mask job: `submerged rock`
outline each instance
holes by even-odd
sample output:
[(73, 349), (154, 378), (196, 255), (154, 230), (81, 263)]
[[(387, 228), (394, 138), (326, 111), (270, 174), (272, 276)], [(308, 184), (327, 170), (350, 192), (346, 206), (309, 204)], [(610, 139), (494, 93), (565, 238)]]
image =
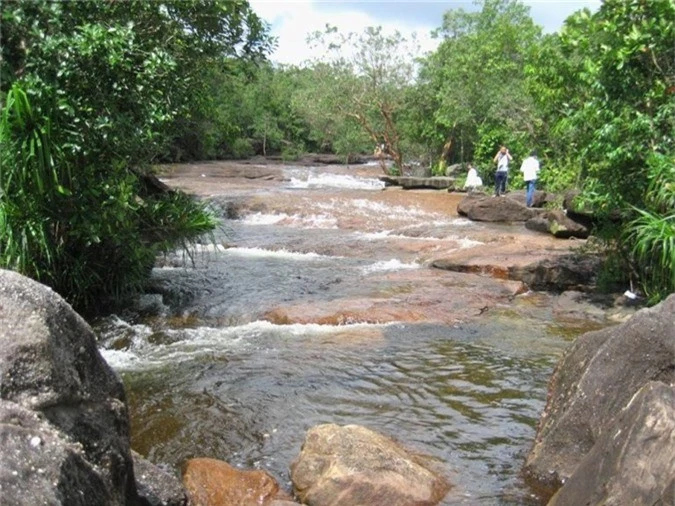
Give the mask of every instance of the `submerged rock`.
[(449, 484), (432, 470), (418, 462), (416, 458), (390, 439), (364, 427), (355, 425), (340, 426), (333, 424), (325, 424), (314, 427), (308, 431), (301, 453), (290, 469), (296, 495), (305, 503), (311, 506), (355, 506), (359, 505), (382, 506), (432, 506), (439, 503), (449, 490)]

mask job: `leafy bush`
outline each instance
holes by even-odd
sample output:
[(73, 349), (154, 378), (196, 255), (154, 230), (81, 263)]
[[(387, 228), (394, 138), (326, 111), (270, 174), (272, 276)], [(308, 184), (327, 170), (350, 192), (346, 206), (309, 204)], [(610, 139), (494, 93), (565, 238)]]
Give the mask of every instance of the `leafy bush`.
[(254, 155), (255, 151), (250, 140), (243, 138), (236, 138), (232, 144), (230, 151), (231, 156), (236, 159), (243, 159), (248, 158)]
[(183, 131), (198, 132), (174, 152), (175, 156), (216, 151), (230, 132), (223, 133), (222, 123), (208, 124), (208, 118), (200, 115), (209, 105), (206, 75), (216, 81), (227, 61), (257, 60), (271, 47), (264, 23), (252, 12), (246, 0), (188, 0), (105, 2), (60, 2), (35, 0), (5, 2), (0, 16), (2, 43), (0, 98), (5, 99), (0, 134), (0, 265), (19, 271), (49, 285), (81, 309), (102, 301), (117, 300), (142, 287), (158, 253), (184, 244), (215, 227), (213, 218), (200, 203), (175, 192), (158, 191), (148, 175), (148, 168)]
[(653, 302), (663, 299), (669, 294), (675, 292), (675, 157), (654, 154), (649, 160), (650, 172), (650, 182), (644, 209), (634, 208), (638, 216), (625, 227), (625, 239), (636, 266), (643, 290)]
[(142, 289), (158, 254), (180, 246), (187, 246), (190, 241), (214, 228), (215, 222), (203, 205), (180, 193), (149, 193), (136, 174), (130, 171), (101, 172), (96, 166), (79, 167), (78, 177), (71, 177), (69, 158), (52, 142), (50, 117), (39, 116), (31, 106), (26, 94), (16, 83), (7, 94), (0, 129), (0, 267), (11, 269), (51, 286), (78, 309), (89, 310), (100, 304), (120, 302), (128, 295)]

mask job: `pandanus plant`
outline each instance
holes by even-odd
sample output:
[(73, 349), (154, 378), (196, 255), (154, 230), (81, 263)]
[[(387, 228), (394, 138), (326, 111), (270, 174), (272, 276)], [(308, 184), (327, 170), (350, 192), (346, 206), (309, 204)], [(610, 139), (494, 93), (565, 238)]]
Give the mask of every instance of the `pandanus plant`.
[(69, 194), (70, 174), (55, 163), (54, 150), (51, 139), (50, 119), (39, 115), (31, 105), (25, 92), (16, 83), (7, 93), (0, 123), (0, 265), (40, 280), (50, 277), (53, 272), (59, 244), (59, 229), (61, 225), (49, 211), (58, 208), (58, 200)]
[(627, 225), (626, 238), (636, 265), (642, 288), (652, 303), (662, 300), (669, 294), (675, 292), (675, 156), (653, 155), (649, 161), (652, 171), (648, 190), (645, 201), (645, 209), (634, 208), (638, 216)]

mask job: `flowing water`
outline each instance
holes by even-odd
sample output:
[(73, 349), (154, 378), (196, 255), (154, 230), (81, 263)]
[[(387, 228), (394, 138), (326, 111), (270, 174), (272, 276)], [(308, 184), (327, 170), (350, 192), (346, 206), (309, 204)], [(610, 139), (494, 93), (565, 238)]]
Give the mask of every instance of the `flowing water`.
[[(299, 453), (307, 429), (320, 423), (361, 424), (395, 439), (411, 450), (430, 457), (455, 486), (442, 504), (539, 504), (520, 478), (520, 471), (545, 402), (547, 381), (557, 361), (574, 336), (593, 323), (570, 326), (555, 320), (552, 295), (536, 293), (498, 298), (489, 310), (445, 318), (398, 318), (432, 302), (438, 307), (472, 290), (496, 290), (476, 275), (432, 270), (426, 262), (431, 256), (475, 247), (485, 242), (486, 234), (511, 233), (509, 227), (473, 224), (456, 216), (447, 192), (404, 192), (384, 188), (373, 175), (315, 168), (285, 167), (281, 181), (239, 182), (209, 179), (213, 208), (223, 210), (237, 201), (236, 219), (225, 219), (215, 238), (198, 246), (184, 267), (180, 253), (161, 260), (154, 272), (157, 295), (146, 297), (151, 311), (132, 317), (111, 316), (95, 324), (104, 357), (123, 376), (132, 416), (132, 446), (151, 461), (177, 468), (190, 457), (213, 457), (245, 469), (265, 469), (290, 491), (289, 466)], [(293, 308), (282, 314), (311, 315), (304, 320), (278, 321), (265, 316), (277, 308)], [(346, 304), (353, 309), (320, 325), (318, 317)], [(369, 319), (353, 308), (382, 301)], [(428, 288), (430, 300), (419, 299), (417, 282)], [(393, 313), (381, 309), (393, 306), (405, 308)]]

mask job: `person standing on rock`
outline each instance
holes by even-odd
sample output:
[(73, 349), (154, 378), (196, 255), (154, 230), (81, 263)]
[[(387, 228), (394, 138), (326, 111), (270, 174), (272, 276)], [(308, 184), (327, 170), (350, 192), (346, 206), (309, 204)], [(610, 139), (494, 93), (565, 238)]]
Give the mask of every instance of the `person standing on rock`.
[(505, 145), (501, 147), (495, 156), (493, 161), (497, 163), (497, 170), (495, 176), (495, 196), (505, 196), (508, 173), (509, 162), (513, 159)]
[(533, 203), (537, 177), (540, 170), (540, 165), (538, 160), (536, 151), (534, 149), (527, 158), (522, 163), (520, 170), (523, 174), (523, 178), (526, 184), (526, 203), (527, 207), (532, 207)]

